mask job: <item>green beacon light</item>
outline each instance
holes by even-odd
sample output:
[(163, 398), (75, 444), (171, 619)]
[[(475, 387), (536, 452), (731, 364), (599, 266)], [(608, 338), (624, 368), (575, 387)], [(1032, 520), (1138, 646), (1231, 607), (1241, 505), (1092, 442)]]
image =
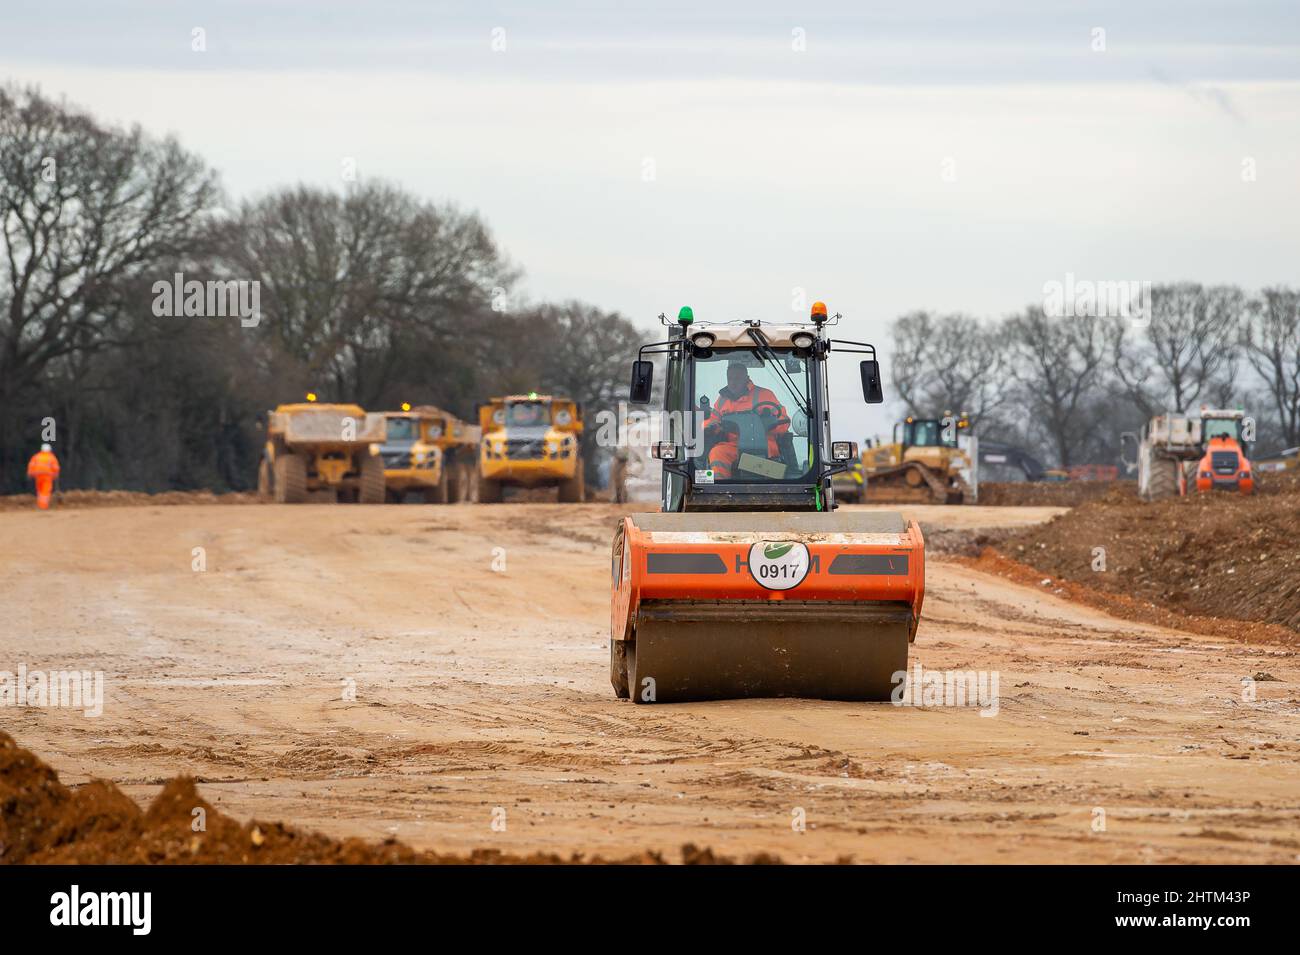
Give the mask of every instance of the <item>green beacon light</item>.
[(528, 395), (528, 399), (536, 399), (539, 394), (535, 391), (531, 391)]
[(690, 325), (693, 321), (694, 317), (692, 308), (688, 306), (683, 306), (680, 310), (677, 319), (678, 323), (684, 327)]

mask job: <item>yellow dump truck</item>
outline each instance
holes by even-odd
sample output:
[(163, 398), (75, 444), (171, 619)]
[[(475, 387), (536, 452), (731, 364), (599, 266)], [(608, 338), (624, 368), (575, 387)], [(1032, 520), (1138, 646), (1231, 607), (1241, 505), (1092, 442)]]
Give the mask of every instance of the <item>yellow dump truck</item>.
[(415, 406), (404, 404), (401, 411), (386, 412), (386, 439), (374, 448), (383, 461), (387, 498), (391, 502), (399, 502), (410, 492), (421, 494), (426, 503), (448, 503), (477, 500), (477, 455), (481, 429), (463, 421), (449, 412), (431, 405)]
[(311, 496), (319, 499), (381, 504), (385, 499), (385, 481), (383, 461), (371, 451), (372, 444), (382, 444), (387, 433), (384, 415), (365, 412), (359, 405), (309, 402), (281, 405), (267, 414), (267, 437), (259, 466), (258, 483), (259, 492), (279, 503), (301, 503)]
[(482, 434), (479, 453), (479, 500), (486, 503), (501, 502), (505, 486), (529, 488), (557, 487), (559, 502), (581, 502), (584, 497), (584, 480), (580, 441), (583, 424), (580, 406), (566, 398), (533, 393), (494, 398), (478, 408)]

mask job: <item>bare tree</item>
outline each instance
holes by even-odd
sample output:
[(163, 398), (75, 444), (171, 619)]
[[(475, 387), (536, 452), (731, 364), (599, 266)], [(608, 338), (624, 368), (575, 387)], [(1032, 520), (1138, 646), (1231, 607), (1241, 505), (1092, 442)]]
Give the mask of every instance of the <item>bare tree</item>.
[(370, 404), (380, 399), (407, 350), (425, 348), (471, 334), (477, 319), (490, 310), (494, 289), (505, 289), (516, 275), (479, 219), (448, 206), (431, 204), (388, 184), (363, 184), (344, 195), (306, 187), (282, 191), (246, 205), (222, 230), (222, 268), (229, 276), (261, 283), (263, 317), (275, 348), (267, 351), (266, 361), (284, 354), (299, 364), (300, 375), (320, 390)]
[(1084, 453), (1096, 424), (1096, 400), (1103, 385), (1105, 358), (1104, 335), (1101, 321), (1091, 317), (1048, 317), (1040, 307), (1034, 306), (1006, 320), (1001, 329), (1012, 349), (1009, 364), (1010, 374), (1019, 385), (1017, 396), (1026, 419), (1023, 423), (1027, 432), (1041, 434), (1063, 468), (1078, 463)]
[(169, 264), (196, 250), (206, 216), (219, 194), (214, 174), (173, 140), (150, 139), (137, 128), (126, 130), (101, 125), (87, 114), (41, 95), (37, 90), (0, 87), (0, 235), (4, 253), (0, 265), (0, 468), (22, 453), (13, 414), (21, 396), (38, 388), (51, 363), (119, 344), (124, 319), (140, 306), (139, 285), (167, 273)]
[(982, 433), (1006, 400), (1005, 373), (1006, 348), (995, 330), (987, 327), (974, 317), (960, 314), (936, 315), (926, 311), (916, 311), (900, 317), (893, 324), (893, 349), (890, 362), (893, 387), (905, 404), (909, 413), (928, 417), (936, 416), (946, 410), (972, 414), (976, 431)]
[(1265, 288), (1249, 301), (1243, 332), (1246, 355), (1250, 364), (1263, 381), (1277, 415), (1284, 447), (1300, 446), (1300, 292), (1284, 287)]
[(1239, 356), (1238, 331), (1245, 306), (1245, 296), (1239, 288), (1227, 286), (1205, 288), (1192, 282), (1156, 286), (1152, 289), (1150, 322), (1142, 329), (1129, 318), (1114, 317), (1106, 321), (1107, 342), (1112, 369), (1133, 402), (1148, 416), (1168, 410), (1185, 411), (1204, 399), (1226, 404), (1233, 397), (1236, 365)]

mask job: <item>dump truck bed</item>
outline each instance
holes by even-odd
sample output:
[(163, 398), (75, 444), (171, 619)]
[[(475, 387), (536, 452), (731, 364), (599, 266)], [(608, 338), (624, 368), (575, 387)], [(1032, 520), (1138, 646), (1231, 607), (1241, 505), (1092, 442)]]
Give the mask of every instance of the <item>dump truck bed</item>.
[(326, 408), (288, 412), (274, 412), (272, 416), (272, 430), (282, 433), (285, 441), (290, 446), (301, 445), (350, 447), (361, 444), (382, 443), (386, 436), (386, 417), (379, 413), (354, 413)]

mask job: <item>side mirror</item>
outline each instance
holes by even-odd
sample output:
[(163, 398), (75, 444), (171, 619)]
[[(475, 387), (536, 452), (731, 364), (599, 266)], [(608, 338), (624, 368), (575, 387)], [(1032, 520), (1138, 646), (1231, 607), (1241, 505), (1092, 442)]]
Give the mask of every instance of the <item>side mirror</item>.
[(864, 399), (867, 404), (883, 403), (883, 392), (879, 372), (879, 362), (875, 359), (861, 360), (860, 367)]
[(677, 460), (677, 446), (670, 442), (655, 442), (651, 447), (651, 453), (653, 458), (660, 460), (672, 461)]
[(653, 362), (646, 360), (638, 360), (633, 362), (630, 398), (631, 403), (643, 404), (650, 401), (653, 381)]

